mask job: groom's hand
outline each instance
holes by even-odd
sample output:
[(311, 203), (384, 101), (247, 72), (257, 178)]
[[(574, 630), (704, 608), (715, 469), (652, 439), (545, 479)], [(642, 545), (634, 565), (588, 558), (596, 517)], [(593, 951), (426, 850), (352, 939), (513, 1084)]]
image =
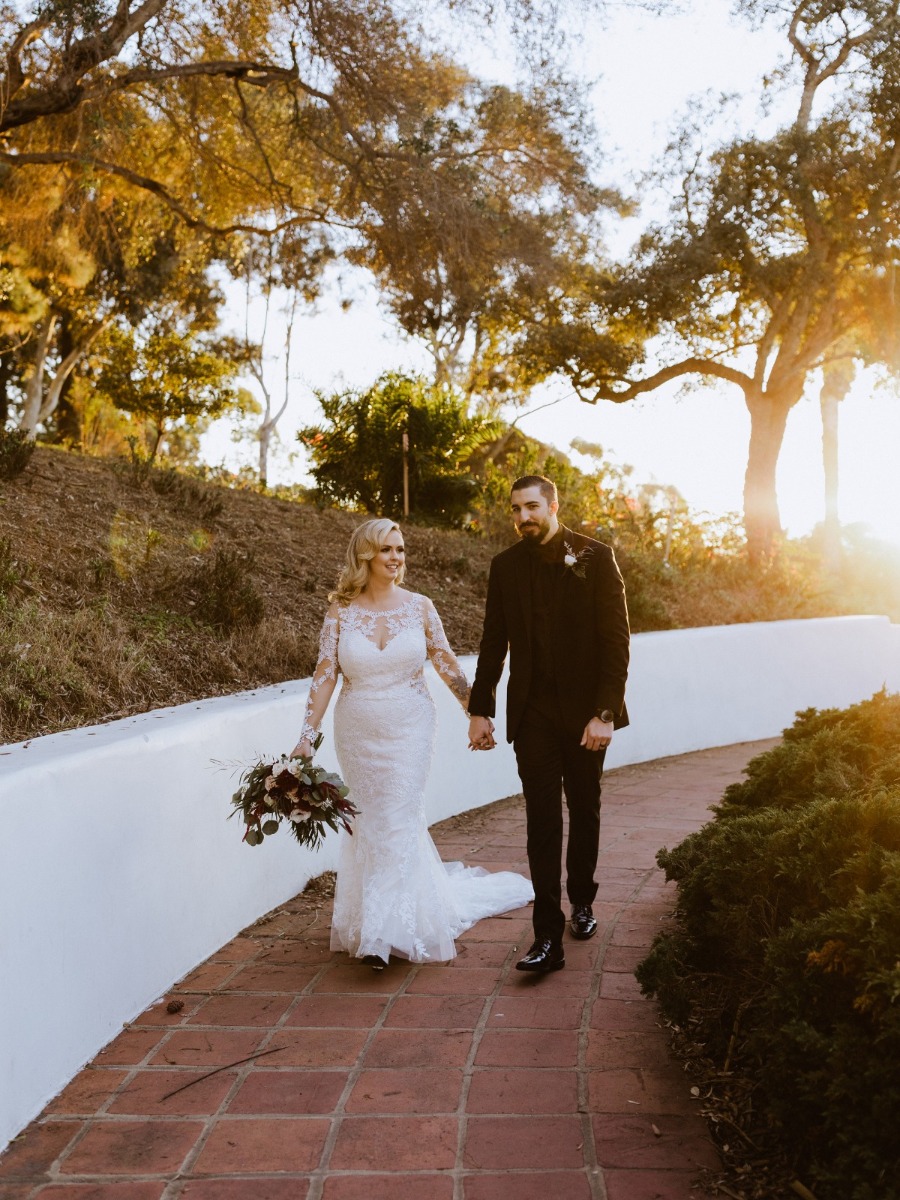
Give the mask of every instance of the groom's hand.
[(615, 727), (612, 722), (603, 722), (597, 717), (593, 717), (586, 726), (580, 744), (590, 751), (596, 751), (610, 745)]
[(496, 744), (493, 736), (494, 726), (490, 718), (481, 716), (471, 716), (469, 724), (469, 750), (491, 750)]

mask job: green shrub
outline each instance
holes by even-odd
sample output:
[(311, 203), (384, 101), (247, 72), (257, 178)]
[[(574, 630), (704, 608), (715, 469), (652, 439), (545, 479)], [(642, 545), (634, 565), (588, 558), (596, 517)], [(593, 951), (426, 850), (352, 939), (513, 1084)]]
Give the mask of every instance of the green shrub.
[[(470, 411), (465, 397), (447, 388), (434, 386), (423, 379), (388, 371), (370, 389), (317, 395), (323, 415), (323, 424), (302, 428), (296, 436), (307, 446), (319, 496), (327, 502), (361, 509), (373, 514), (397, 516), (404, 508), (404, 467), (412, 522), (453, 527), (463, 526), (480, 490), (467, 462), (475, 450), (500, 434), (500, 423), (482, 411)], [(407, 450), (402, 450), (405, 433)]]
[(748, 1038), (747, 1053), (755, 1063), (768, 1110), (796, 1155), (810, 1164), (819, 1198), (846, 1197), (856, 1200), (891, 1200), (900, 1194), (900, 1149), (897, 1135), (900, 1098), (900, 853), (884, 855), (879, 887), (860, 891), (843, 906), (835, 907), (806, 922), (794, 921), (768, 946), (765, 971), (770, 982), (760, 1006), (760, 1020)]
[(198, 595), (195, 608), (196, 616), (223, 633), (242, 627), (259, 625), (264, 615), (264, 602), (253, 581), (255, 562), (253, 556), (225, 550), (217, 550), (213, 559), (201, 565), (191, 580), (191, 587)]
[(197, 479), (173, 469), (155, 470), (150, 476), (150, 482), (153, 490), (173, 501), (182, 515), (194, 517), (209, 525), (223, 512), (224, 501), (214, 488)]
[(807, 710), (799, 714), (793, 726), (785, 731), (783, 742), (771, 751), (752, 760), (746, 771), (748, 778), (727, 788), (718, 813), (725, 817), (748, 810), (772, 805), (784, 807), (805, 803), (812, 796), (840, 796), (870, 787), (900, 785), (900, 699), (881, 691), (869, 700), (845, 709)]
[(757, 1120), (813, 1183), (818, 1200), (896, 1200), (900, 1195), (900, 1146), (896, 1135), (900, 1098), (900, 785), (898, 781), (900, 697), (881, 694), (846, 711), (802, 712), (780, 746), (752, 760), (746, 782), (730, 787), (714, 820), (657, 859), (669, 878), (678, 882), (677, 928), (660, 936), (636, 973), (645, 991), (656, 994), (665, 1013), (680, 1025), (687, 1023), (713, 1059), (751, 1081)]
[(6, 429), (0, 426), (0, 479), (11, 480), (21, 474), (27, 466), (35, 449), (35, 441), (19, 429)]

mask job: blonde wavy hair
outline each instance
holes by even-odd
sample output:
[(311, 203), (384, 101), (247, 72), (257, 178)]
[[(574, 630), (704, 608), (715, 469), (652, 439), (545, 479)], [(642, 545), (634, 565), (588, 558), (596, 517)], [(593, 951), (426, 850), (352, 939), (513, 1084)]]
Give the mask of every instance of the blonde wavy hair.
[[(374, 518), (357, 527), (351, 536), (346, 553), (345, 563), (339, 575), (335, 589), (328, 595), (329, 602), (346, 606), (364, 590), (369, 579), (370, 563), (383, 545), (388, 534), (395, 530), (400, 531), (399, 525), (388, 518)], [(405, 564), (401, 564), (396, 576), (396, 584), (401, 584), (405, 576)]]

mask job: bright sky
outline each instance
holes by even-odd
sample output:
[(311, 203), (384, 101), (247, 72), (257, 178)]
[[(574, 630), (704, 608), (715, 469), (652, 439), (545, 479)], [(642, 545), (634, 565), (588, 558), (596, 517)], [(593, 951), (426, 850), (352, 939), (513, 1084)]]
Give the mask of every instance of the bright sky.
[[(575, 69), (593, 82), (597, 118), (607, 152), (607, 180), (629, 190), (629, 177), (651, 166), (664, 147), (673, 123), (691, 96), (703, 92), (748, 94), (753, 100), (740, 108), (740, 119), (758, 129), (762, 121), (754, 106), (760, 79), (783, 54), (783, 42), (776, 34), (753, 32), (730, 17), (730, 0), (693, 0), (676, 15), (660, 17), (625, 6), (612, 5), (605, 26), (595, 21), (575, 43)], [(739, 390), (725, 386), (680, 394), (677, 384), (625, 405), (584, 405), (563, 381), (536, 392), (529, 410), (518, 422), (522, 430), (567, 452), (574, 436), (600, 443), (615, 462), (633, 464), (635, 481), (674, 484), (694, 508), (716, 514), (740, 510), (750, 422)], [(280, 427), (283, 442), (293, 451), (295, 428), (319, 418), (313, 390), (370, 385), (384, 369), (429, 369), (429, 360), (421, 347), (400, 336), (378, 307), (376, 291), (360, 275), (353, 285), (354, 304), (344, 312), (336, 296), (329, 296), (316, 313), (296, 323), (293, 354), (296, 376), (289, 407)], [(844, 523), (865, 522), (877, 536), (900, 543), (900, 473), (896, 468), (896, 449), (900, 442), (900, 398), (888, 388), (874, 390), (872, 379), (860, 379), (841, 407), (840, 444), (841, 514)], [(823, 515), (823, 491), (818, 400), (814, 391), (791, 413), (777, 482), (783, 521), (791, 534), (805, 534)], [(273, 462), (272, 479), (286, 482), (306, 476), (302, 452), (292, 466), (279, 454)], [(235, 453), (221, 429), (207, 437), (207, 456), (235, 463)], [(640, 226), (640, 218), (617, 236), (616, 249), (624, 248)], [(284, 370), (273, 360), (272, 379), (280, 382)], [(485, 63), (497, 63), (492, 51), (484, 52)]]

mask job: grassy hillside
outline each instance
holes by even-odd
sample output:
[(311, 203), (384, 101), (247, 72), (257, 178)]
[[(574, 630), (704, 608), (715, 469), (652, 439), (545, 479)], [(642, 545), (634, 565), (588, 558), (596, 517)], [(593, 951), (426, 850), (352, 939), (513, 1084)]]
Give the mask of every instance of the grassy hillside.
[[(320, 624), (351, 532), (362, 516), (215, 485), (169, 471), (155, 471), (141, 482), (128, 465), (39, 447), (22, 475), (0, 483), (0, 742), (9, 742), (164, 706), (306, 676), (313, 670)], [(849, 567), (839, 597), (822, 580), (808, 551), (800, 547), (762, 576), (728, 550), (700, 544), (667, 568), (658, 546), (623, 531), (614, 536), (635, 631), (854, 612), (898, 612), (898, 570)], [(431, 597), (439, 608), (452, 645), (460, 653), (477, 651), (490, 555), (507, 542), (409, 524), (406, 530), (410, 587)]]
[[(320, 624), (351, 532), (360, 516), (211, 485), (175, 473), (155, 472), (144, 485), (135, 482), (130, 471), (109, 462), (40, 447), (23, 475), (0, 485), (0, 743), (159, 707), (308, 675), (314, 666)], [(449, 638), (459, 653), (477, 650), (490, 547), (464, 534), (410, 526), (406, 531), (409, 555), (408, 586), (432, 597), (442, 613)]]

